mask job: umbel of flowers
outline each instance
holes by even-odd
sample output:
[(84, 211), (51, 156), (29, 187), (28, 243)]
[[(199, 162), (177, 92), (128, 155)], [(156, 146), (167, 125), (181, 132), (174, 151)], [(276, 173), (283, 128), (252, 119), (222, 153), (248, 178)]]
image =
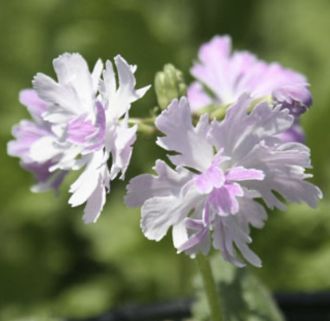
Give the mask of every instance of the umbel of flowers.
[(204, 282), (213, 321), (220, 321), (221, 317), (216, 289), (208, 263), (200, 253), (208, 255), (212, 248), (220, 251), (224, 259), (240, 268), (247, 263), (260, 267), (262, 261), (251, 249), (250, 227), (262, 228), (267, 218), (267, 208), (285, 210), (285, 202), (302, 202), (314, 208), (322, 196), (320, 189), (307, 180), (313, 175), (305, 171), (311, 168), (309, 148), (303, 144), (303, 131), (299, 124), (300, 115), (308, 109), (312, 101), (307, 81), (303, 75), (274, 63), (268, 64), (247, 51), (231, 53), (231, 39), (217, 36), (199, 49), (199, 61), (194, 64), (190, 72), (197, 79), (189, 86), (185, 97), (186, 86), (181, 73), (168, 64), (156, 77), (155, 87), (160, 110), (164, 109), (158, 116), (141, 119), (130, 119), (131, 104), (144, 96), (149, 86), (136, 90), (135, 66), (130, 65), (119, 55), (114, 58), (114, 64), (109, 60), (104, 64), (98, 59), (91, 73), (82, 55), (65, 53), (53, 61), (57, 81), (40, 72), (33, 78), (33, 89), (21, 90), (20, 101), (31, 115), (31, 120), (23, 120), (13, 128), (14, 140), (8, 143), (8, 154), (20, 158), (22, 167), (33, 173), (38, 183), (31, 190), (38, 192), (59, 188), (69, 171), (80, 171), (80, 176), (71, 184), (69, 204), (73, 206), (85, 204), (83, 220), (87, 223), (96, 222), (106, 202), (106, 194), (111, 188), (110, 183), (116, 178), (124, 179), (130, 162), (138, 125), (142, 131), (148, 128), (148, 134), (158, 131), (156, 144), (168, 152), (168, 160), (156, 160), (154, 168), (155, 174), (142, 174), (132, 179), (127, 186), (125, 201), (129, 207), (141, 207), (141, 229), (147, 238), (158, 242), (171, 230), (174, 246), (178, 253), (183, 252), (197, 259)]
[(288, 110), (280, 107), (272, 108), (266, 103), (259, 104), (248, 114), (252, 99), (244, 94), (229, 108), (224, 121), (211, 120), (206, 114), (201, 116), (196, 126), (193, 125), (190, 107), (186, 97), (174, 101), (156, 120), (156, 127), (165, 135), (158, 137), (156, 143), (163, 148), (176, 154), (168, 156), (173, 166), (169, 166), (162, 160), (157, 160), (154, 168), (156, 175), (144, 174), (132, 179), (127, 188), (126, 202), (128, 206), (141, 207), (141, 228), (147, 238), (158, 241), (164, 237), (171, 227), (173, 242), (178, 252), (185, 252), (193, 256), (200, 252), (207, 254), (212, 246), (220, 250), (225, 259), (238, 266), (244, 265), (236, 249), (246, 261), (256, 266), (261, 266), (261, 261), (249, 247), (251, 241), (250, 226), (262, 228), (267, 217), (265, 207), (271, 208), (286, 209), (278, 194), (290, 202), (304, 202), (315, 208), (322, 192), (305, 179), (311, 176), (305, 173), (305, 169), (311, 167), (309, 149), (304, 144), (293, 142), (284, 142), (277, 136), (289, 129), (294, 121)]
[[(160, 241), (171, 229), (175, 248), (179, 252), (184, 252), (193, 257), (200, 253), (208, 254), (211, 248), (219, 249), (226, 260), (237, 266), (243, 266), (246, 261), (256, 266), (261, 266), (261, 260), (250, 248), (250, 227), (262, 228), (267, 218), (266, 208), (286, 210), (283, 200), (290, 202), (303, 202), (314, 208), (322, 195), (318, 188), (306, 180), (313, 176), (305, 171), (311, 168), (309, 149), (303, 143), (302, 129), (299, 124), (299, 117), (311, 104), (311, 97), (305, 77), (298, 73), (284, 68), (278, 64), (267, 64), (248, 52), (231, 52), (230, 37), (216, 37), (199, 50), (199, 61), (194, 64), (191, 71), (196, 80), (188, 89), (187, 96), (172, 101), (166, 109), (166, 103), (171, 96), (181, 95), (185, 88), (181, 74), (169, 66), (157, 77), (156, 90), (163, 109), (161, 114), (152, 119), (151, 126), (161, 134), (155, 142), (169, 153), (169, 162), (158, 159), (155, 164), (155, 175), (143, 174), (132, 179), (127, 187), (126, 204), (131, 207), (141, 207), (141, 229), (148, 239)], [(136, 90), (135, 72), (137, 67), (128, 64), (121, 56), (114, 57), (115, 67), (110, 60), (104, 64), (99, 59), (91, 73), (82, 55), (65, 53), (53, 61), (57, 81), (40, 72), (33, 78), (33, 89), (23, 90), (20, 94), (20, 102), (27, 107), (32, 119), (22, 121), (12, 129), (15, 140), (8, 143), (8, 153), (21, 159), (22, 167), (33, 173), (38, 182), (32, 189), (37, 192), (58, 188), (69, 171), (81, 171), (80, 177), (71, 185), (69, 204), (74, 207), (86, 203), (83, 218), (86, 223), (96, 222), (104, 206), (111, 182), (117, 177), (124, 179), (136, 137), (137, 125), (131, 126), (129, 111), (132, 103), (144, 96), (149, 86)], [(213, 114), (203, 113), (210, 104), (224, 111), (224, 118), (214, 119)], [(140, 118), (136, 123), (143, 125), (145, 120)]]

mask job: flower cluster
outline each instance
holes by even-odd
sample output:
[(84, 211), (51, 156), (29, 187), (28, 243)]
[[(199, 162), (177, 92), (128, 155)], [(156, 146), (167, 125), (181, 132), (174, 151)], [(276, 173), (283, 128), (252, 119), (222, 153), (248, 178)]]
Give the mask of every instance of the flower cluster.
[[(141, 225), (143, 232), (148, 239), (159, 241), (172, 229), (173, 243), (178, 252), (184, 252), (192, 256), (201, 253), (208, 254), (211, 248), (220, 249), (224, 258), (237, 266), (244, 266), (246, 261), (255, 266), (261, 266), (261, 259), (248, 247), (251, 242), (250, 227), (262, 228), (267, 218), (266, 208), (285, 210), (285, 202), (303, 202), (314, 208), (323, 193), (306, 179), (313, 175), (304, 172), (311, 167), (309, 150), (303, 143), (303, 133), (299, 123), (299, 116), (311, 105), (311, 97), (305, 77), (275, 63), (267, 64), (248, 52), (231, 52), (230, 37), (215, 37), (201, 47), (198, 62), (192, 67), (192, 74), (197, 80), (188, 89), (187, 98), (175, 99), (155, 120), (155, 127), (164, 135), (157, 138), (156, 144), (167, 151), (171, 165), (157, 159), (154, 169), (157, 175), (145, 174), (133, 178), (127, 186), (126, 204), (130, 207), (141, 207), (142, 216)], [(58, 81), (40, 73), (35, 76), (32, 89), (23, 90), (20, 94), (20, 102), (27, 108), (33, 119), (22, 121), (12, 129), (15, 140), (8, 143), (8, 153), (21, 159), (22, 166), (33, 173), (38, 181), (33, 191), (57, 190), (68, 172), (81, 170), (81, 174), (71, 186), (69, 203), (74, 207), (86, 203), (83, 216), (85, 223), (96, 222), (105, 204), (106, 192), (110, 192), (110, 182), (119, 176), (123, 180), (131, 157), (133, 144), (136, 138), (137, 126), (130, 126), (129, 115), (131, 104), (145, 95), (149, 86), (135, 90), (136, 81), (134, 75), (137, 67), (129, 65), (120, 55), (114, 58), (117, 76), (111, 61), (106, 61), (105, 65), (99, 60), (91, 73), (85, 60), (78, 54), (63, 54), (53, 62)], [(166, 107), (168, 98), (178, 94), (185, 85), (176, 69), (170, 66), (156, 80), (156, 91), (162, 108)], [(210, 105), (225, 106), (225, 119), (212, 119), (209, 114), (201, 114), (201, 108)], [(201, 115), (197, 122), (194, 114), (197, 110)]]
[(176, 154), (168, 156), (175, 168), (169, 166), (161, 160), (157, 160), (154, 168), (157, 175), (144, 174), (132, 179), (127, 189), (126, 202), (129, 207), (141, 207), (142, 216), (141, 225), (143, 232), (148, 239), (160, 241), (172, 227), (173, 242), (178, 251), (194, 255), (200, 252), (207, 254), (212, 246), (216, 249), (220, 249), (224, 258), (238, 266), (245, 265), (240, 256), (253, 265), (260, 266), (261, 262), (257, 255), (249, 248), (250, 238), (250, 226), (262, 228), (267, 215), (264, 207), (285, 209), (282, 199), (292, 202), (304, 202), (314, 208), (322, 194), (318, 188), (305, 180), (312, 175), (305, 174), (305, 169), (311, 167), (309, 148), (299, 143), (283, 141), (276, 136), (291, 127), (294, 119), (287, 110), (280, 107), (272, 108), (266, 103), (259, 104), (248, 114), (252, 98), (243, 94), (234, 105), (230, 107), (223, 121), (210, 121), (207, 115), (202, 116), (196, 126), (193, 125), (189, 103), (185, 97), (175, 101), (156, 119), (156, 126), (165, 136), (157, 138), (157, 144), (166, 150)]
[(187, 95), (193, 111), (197, 111), (201, 108), (211, 104), (222, 105), (232, 104), (244, 93), (248, 93), (253, 99), (263, 99), (270, 98), (272, 105), (288, 109), (291, 114), (295, 116), (295, 121), (287, 131), (281, 134), (281, 138), (285, 141), (297, 141), (302, 142), (304, 138), (303, 132), (299, 124), (299, 117), (311, 105), (312, 101), (308, 83), (304, 76), (291, 70), (287, 69), (276, 63), (268, 64), (247, 51), (241, 51), (231, 52), (231, 39), (227, 36), (216, 36), (209, 42), (201, 46), (199, 53), (199, 61), (192, 66), (191, 73), (197, 80), (189, 87)]
[[(130, 127), (128, 123), (129, 111), (132, 103), (140, 98), (145, 94), (149, 87), (135, 90), (136, 83), (134, 75), (136, 67), (129, 64), (119, 55), (114, 58), (118, 79), (111, 61), (106, 61), (105, 68), (99, 59), (91, 73), (83, 56), (76, 54), (63, 54), (53, 61), (57, 81), (40, 72), (33, 78), (33, 89), (23, 90), (20, 94), (20, 102), (26, 106), (33, 120), (24, 120), (14, 127), (13, 132), (15, 139), (8, 144), (8, 153), (21, 159), (22, 166), (33, 173), (39, 183), (33, 187), (33, 191), (41, 191), (58, 188), (66, 175), (70, 171), (83, 170), (80, 175), (70, 188), (71, 197), (69, 202), (73, 207), (86, 203), (84, 211), (84, 219), (86, 223), (95, 222), (99, 216), (105, 203), (106, 192), (110, 190), (110, 182), (118, 176), (124, 177), (132, 152), (132, 145), (136, 138), (136, 126)], [(111, 157), (111, 167), (107, 163)]]

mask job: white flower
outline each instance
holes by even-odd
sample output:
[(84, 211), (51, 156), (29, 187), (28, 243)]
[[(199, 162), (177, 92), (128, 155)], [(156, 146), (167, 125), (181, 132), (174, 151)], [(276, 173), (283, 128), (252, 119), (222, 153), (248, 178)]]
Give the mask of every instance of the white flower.
[[(32, 127), (38, 129), (38, 135), (26, 149), (24, 154), (12, 151), (13, 147), (24, 143), (24, 135), (27, 131), (27, 127), (20, 124), (16, 130), (24, 134), (13, 134), (17, 140), (9, 143), (9, 153), (22, 159), (24, 166), (28, 154), (28, 162), (33, 164), (42, 165), (47, 164), (46, 172), (53, 173), (65, 173), (69, 171), (83, 169), (81, 175), (71, 186), (70, 191), (72, 195), (69, 202), (73, 207), (86, 203), (84, 214), (85, 223), (95, 222), (99, 216), (105, 203), (106, 192), (110, 190), (110, 181), (114, 179), (120, 174), (123, 179), (131, 157), (132, 147), (136, 138), (136, 126), (130, 128), (128, 124), (129, 111), (132, 103), (142, 97), (150, 86), (135, 90), (136, 83), (134, 75), (136, 67), (130, 65), (119, 55), (114, 58), (118, 76), (118, 82), (111, 61), (106, 61), (106, 68), (99, 59), (91, 73), (82, 55), (66, 53), (55, 59), (53, 65), (57, 77), (57, 81), (42, 73), (38, 73), (33, 79), (33, 98), (27, 104), (34, 120), (27, 123)], [(111, 158), (112, 164), (108, 169), (107, 161)], [(35, 118), (34, 108), (39, 111)], [(41, 104), (42, 108), (36, 108)]]
[(129, 207), (141, 207), (142, 216), (141, 226), (146, 238), (158, 241), (163, 238), (171, 227), (174, 245), (179, 253), (183, 251), (193, 256), (199, 252), (208, 253), (211, 246), (222, 251), (223, 258), (238, 266), (245, 265), (240, 257), (256, 266), (261, 266), (261, 261), (249, 247), (252, 240), (250, 236), (250, 226), (262, 228), (267, 217), (265, 209), (258, 200), (263, 200), (266, 207), (285, 209), (282, 198), (290, 202), (304, 202), (314, 208), (322, 195), (318, 188), (305, 180), (312, 175), (305, 174), (305, 169), (311, 167), (309, 148), (299, 143), (285, 143), (276, 136), (291, 126), (294, 119), (287, 110), (272, 109), (265, 103), (257, 105), (249, 115), (248, 109), (252, 100), (244, 94), (228, 111), (223, 122), (214, 121), (210, 122), (207, 116), (203, 115), (196, 126), (193, 127), (190, 107), (186, 99), (174, 100), (167, 109), (156, 119), (156, 126), (165, 136), (157, 138), (157, 144), (166, 150), (172, 152), (168, 157), (175, 166), (174, 170), (159, 159), (155, 166), (156, 176), (145, 174), (132, 179), (127, 188), (126, 202)]

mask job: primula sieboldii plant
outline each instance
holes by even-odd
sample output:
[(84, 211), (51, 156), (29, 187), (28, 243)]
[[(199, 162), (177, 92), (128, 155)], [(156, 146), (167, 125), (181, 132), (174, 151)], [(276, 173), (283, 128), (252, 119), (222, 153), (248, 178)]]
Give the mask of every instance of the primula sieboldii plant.
[(20, 158), (22, 167), (33, 173), (37, 181), (32, 191), (58, 190), (68, 172), (79, 171), (79, 177), (71, 184), (69, 204), (73, 206), (85, 204), (83, 220), (87, 223), (96, 222), (104, 206), (111, 181), (118, 177), (123, 180), (129, 165), (138, 127), (142, 134), (159, 134), (156, 143), (167, 152), (169, 161), (157, 159), (154, 168), (155, 174), (142, 174), (132, 179), (127, 186), (125, 201), (129, 207), (141, 207), (141, 228), (147, 239), (159, 241), (171, 230), (174, 246), (179, 254), (183, 252), (196, 259), (202, 275), (213, 321), (222, 321), (216, 287), (207, 258), (212, 249), (219, 250), (224, 259), (236, 266), (241, 267), (249, 263), (260, 268), (261, 260), (250, 247), (251, 241), (250, 228), (263, 228), (267, 218), (267, 209), (286, 210), (286, 203), (305, 203), (314, 209), (322, 195), (321, 190), (306, 179), (313, 176), (307, 172), (311, 167), (309, 148), (303, 144), (304, 136), (299, 123), (301, 114), (307, 110), (312, 101), (308, 83), (303, 75), (274, 63), (265, 63), (249, 52), (231, 52), (231, 38), (218, 35), (199, 49), (199, 61), (194, 64), (191, 71), (196, 80), (187, 88), (181, 72), (171, 65), (166, 65), (163, 72), (156, 73), (155, 84), (158, 105), (147, 118), (129, 118), (131, 104), (145, 95), (150, 86), (136, 89), (135, 66), (130, 65), (119, 55), (114, 58), (114, 64), (109, 60), (104, 64), (98, 60), (91, 73), (84, 58), (78, 54), (63, 54), (53, 61), (57, 80), (39, 72), (33, 79), (33, 88), (20, 91), (20, 102), (25, 105), (32, 118), (22, 121), (13, 128), (14, 139), (8, 145), (8, 154)]
[[(91, 73), (84, 58), (78, 54), (63, 54), (53, 61), (57, 81), (40, 72), (33, 78), (33, 89), (22, 90), (20, 100), (32, 116), (32, 120), (23, 120), (12, 129), (15, 139), (8, 144), (9, 155), (20, 157), (22, 166), (34, 174), (38, 182), (33, 188), (34, 191), (57, 190), (67, 174), (72, 171), (81, 171), (80, 175), (71, 186), (69, 204), (76, 206), (86, 203), (83, 218), (86, 223), (95, 222), (103, 209), (111, 181), (118, 177), (124, 179), (136, 138), (137, 124), (152, 127), (152, 133), (159, 131), (163, 136), (158, 137), (156, 143), (167, 152), (171, 165), (158, 158), (154, 168), (156, 175), (144, 174), (133, 178), (128, 185), (125, 201), (129, 207), (141, 207), (142, 216), (141, 223), (142, 231), (148, 239), (160, 241), (171, 228), (175, 248), (193, 257), (200, 253), (208, 254), (212, 248), (220, 250), (225, 259), (238, 267), (248, 263), (261, 267), (261, 260), (250, 248), (250, 227), (262, 228), (267, 218), (266, 208), (285, 210), (285, 202), (303, 202), (314, 208), (322, 195), (320, 190), (306, 179), (312, 176), (304, 171), (310, 168), (310, 152), (296, 133), (300, 132), (299, 117), (311, 105), (311, 97), (305, 77), (274, 63), (267, 64), (248, 52), (231, 52), (231, 38), (217, 36), (199, 50), (199, 61), (191, 68), (196, 80), (188, 89), (187, 96), (172, 100), (167, 108), (164, 102), (171, 101), (171, 95), (180, 96), (185, 87), (181, 73), (172, 66), (167, 66), (156, 80), (157, 97), (163, 111), (157, 116), (133, 121), (129, 115), (131, 104), (144, 96), (149, 86), (136, 90), (135, 66), (131, 66), (119, 55), (114, 58), (114, 64), (107, 60), (104, 66), (99, 59)], [(219, 117), (203, 107), (212, 104), (225, 112)]]
[(187, 96), (193, 111), (198, 112), (202, 108), (211, 105), (226, 105), (234, 103), (243, 93), (247, 93), (253, 98), (257, 100), (268, 99), (271, 105), (288, 109), (295, 119), (290, 128), (280, 134), (281, 139), (285, 141), (295, 141), (304, 142), (304, 135), (302, 129), (299, 124), (300, 115), (305, 112), (312, 103), (312, 99), (307, 80), (303, 75), (292, 70), (283, 67), (277, 63), (267, 63), (259, 59), (253, 54), (247, 51), (236, 51), (232, 52), (231, 44), (231, 40), (229, 36), (216, 36), (207, 43), (203, 44), (199, 50), (198, 60), (191, 69), (191, 73), (196, 79), (188, 89)]
[(190, 105), (185, 97), (174, 101), (156, 118), (156, 126), (164, 136), (158, 137), (157, 144), (167, 151), (172, 152), (168, 157), (174, 167), (171, 167), (161, 160), (157, 160), (154, 168), (157, 175), (144, 174), (133, 178), (127, 188), (126, 202), (129, 207), (141, 207), (142, 218), (141, 225), (143, 232), (148, 239), (159, 241), (172, 229), (173, 242), (178, 252), (184, 252), (193, 256), (199, 253), (208, 254), (211, 247), (219, 249), (226, 260), (238, 266), (244, 266), (244, 260), (256, 266), (261, 266), (261, 259), (248, 247), (251, 242), (250, 227), (262, 228), (267, 217), (265, 207), (285, 210), (283, 199), (289, 202), (303, 202), (314, 208), (322, 195), (318, 188), (305, 179), (312, 175), (305, 173), (305, 169), (310, 168), (310, 151), (304, 144), (293, 142), (284, 142), (277, 136), (292, 127), (294, 120), (288, 109), (270, 107), (266, 102), (258, 104), (249, 112), (253, 99), (244, 93), (228, 110), (223, 121), (212, 120), (205, 114), (201, 116), (196, 126), (193, 125)]
[[(105, 203), (106, 193), (110, 191), (110, 182), (119, 176), (123, 179), (131, 157), (133, 145), (136, 139), (137, 126), (130, 127), (128, 123), (131, 104), (145, 95), (149, 86), (136, 90), (135, 72), (137, 67), (130, 65), (119, 55), (114, 58), (117, 76), (112, 62), (108, 60), (104, 65), (99, 59), (91, 73), (82, 55), (65, 53), (52, 61), (57, 77), (57, 81), (42, 73), (38, 73), (33, 80), (33, 89), (23, 90), (20, 94), (20, 102), (25, 105), (32, 116), (32, 120), (24, 120), (14, 127), (13, 132), (15, 139), (8, 144), (8, 154), (21, 158), (21, 165), (34, 174), (38, 182), (32, 189), (37, 192), (58, 188), (69, 171), (82, 171), (79, 177), (70, 187), (71, 197), (68, 202), (74, 207), (85, 203), (84, 218), (85, 223), (95, 222), (99, 216)], [(106, 163), (111, 157), (111, 167)]]

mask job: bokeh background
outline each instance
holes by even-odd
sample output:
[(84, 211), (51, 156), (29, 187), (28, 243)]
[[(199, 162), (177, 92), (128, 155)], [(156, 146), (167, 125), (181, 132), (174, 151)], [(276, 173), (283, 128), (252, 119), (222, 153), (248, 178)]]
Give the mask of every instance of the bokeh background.
[[(190, 295), (190, 279), (194, 271), (194, 264), (189, 258), (176, 255), (169, 238), (159, 243), (146, 241), (140, 232), (138, 211), (126, 209), (123, 204), (124, 183), (115, 182), (106, 207), (97, 224), (85, 226), (82, 220), (82, 208), (71, 209), (67, 204), (70, 177), (57, 196), (51, 193), (33, 194), (28, 190), (34, 179), (20, 168), (18, 160), (6, 156), (6, 144), (11, 138), (11, 126), (28, 115), (17, 99), (19, 90), (30, 86), (32, 77), (38, 70), (53, 75), (51, 60), (61, 53), (76, 51), (84, 55), (91, 65), (99, 58), (108, 59), (120, 52), (130, 63), (138, 64), (137, 78), (140, 86), (153, 82), (154, 74), (170, 61), (185, 72), (186, 81), (190, 80), (189, 71), (200, 44), (216, 34), (230, 34), (233, 38), (235, 48), (244, 48), (255, 52), (265, 60), (278, 62), (306, 74), (310, 82), (314, 100), (313, 108), (302, 118), (308, 144), (311, 148), (316, 183), (324, 190), (325, 197), (316, 211), (300, 205), (290, 206), (286, 213), (271, 213), (267, 226), (263, 231), (255, 231), (253, 247), (263, 260), (263, 269), (253, 269), (273, 291), (318, 291), (330, 289), (330, 218), (328, 193), (330, 180), (330, 5), (328, 0), (255, 1), (239, 0), (111, 0), (0, 0), (0, 140), (1, 144), (0, 173), (0, 320), (27, 320), (27, 316), (35, 316), (31, 320), (45, 320), (49, 316), (88, 316), (100, 313), (110, 308), (131, 303), (160, 301)], [(153, 145), (153, 138), (141, 138), (135, 148), (133, 164), (126, 177), (149, 170), (159, 151)], [(133, 111), (136, 115), (147, 115), (149, 109), (157, 104), (152, 89), (143, 100), (134, 106)]]

